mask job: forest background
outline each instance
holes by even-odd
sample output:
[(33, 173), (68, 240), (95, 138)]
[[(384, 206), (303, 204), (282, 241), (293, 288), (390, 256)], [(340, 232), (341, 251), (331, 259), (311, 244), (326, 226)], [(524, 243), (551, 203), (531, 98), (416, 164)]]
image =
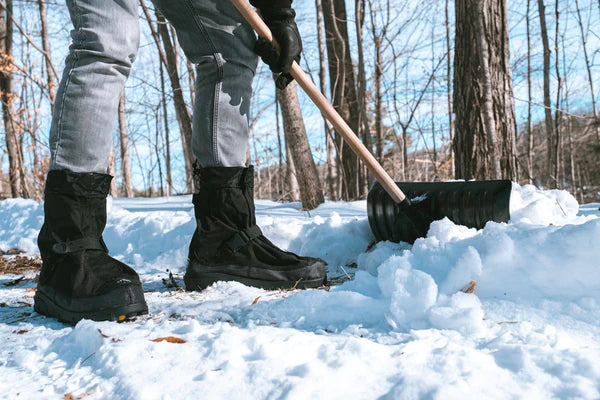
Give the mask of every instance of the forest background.
[[(570, 190), (581, 203), (600, 199), (600, 121), (597, 108), (600, 40), (600, 0), (458, 0), (403, 1), (399, 0), (317, 0), (294, 3), (304, 48), (301, 64), (384, 167), (396, 180), (423, 181), (506, 178), (547, 188)], [(174, 30), (154, 8), (149, 0), (140, 0), (139, 21), (142, 33), (139, 54), (121, 99), (109, 174), (114, 175), (112, 196), (160, 196), (192, 193), (191, 117), (194, 101), (195, 70), (180, 51)], [(71, 25), (64, 1), (22, 0), (0, 0), (0, 92), (3, 110), (0, 163), (0, 196), (41, 199), (49, 160), (48, 133), (57, 86), (68, 50)], [(324, 200), (351, 200), (364, 198), (372, 181), (366, 170), (296, 85), (277, 93), (269, 69), (261, 62), (253, 85), (248, 162), (256, 166), (256, 197), (282, 201), (301, 200), (305, 209), (314, 208)]]

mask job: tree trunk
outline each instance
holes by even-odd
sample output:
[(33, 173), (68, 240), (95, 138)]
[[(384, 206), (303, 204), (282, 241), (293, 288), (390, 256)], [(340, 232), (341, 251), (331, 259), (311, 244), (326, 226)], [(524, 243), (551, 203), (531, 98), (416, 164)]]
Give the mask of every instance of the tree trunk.
[(532, 122), (532, 78), (531, 55), (531, 41), (530, 18), (530, 4), (531, 0), (527, 0), (526, 26), (527, 36), (527, 74), (528, 96), (528, 106), (527, 129), (527, 156), (528, 178), (529, 184), (533, 183), (534, 174), (533, 169), (533, 145)]
[[(365, 0), (355, 0), (355, 10), (356, 16), (355, 20), (357, 40), (358, 64), (357, 91), (359, 112), (359, 136), (362, 140), (366, 148), (372, 153), (372, 144), (369, 120), (368, 115), (369, 105), (368, 107), (367, 83), (365, 70), (364, 51), (362, 32), (365, 16)], [(361, 187), (359, 190), (363, 193), (367, 193), (370, 185), (369, 174), (367, 166), (363, 163), (359, 164), (360, 172)]]
[(46, 55), (45, 59), (47, 76), (48, 93), (49, 95), (51, 108), (53, 109), (56, 95), (56, 82), (54, 74), (54, 68), (52, 64), (50, 56), (51, 52), (50, 44), (48, 36), (48, 31), (47, 16), (45, 4), (45, 0), (38, 0), (38, 5), (40, 17), (41, 27), (42, 48)]
[[(359, 132), (359, 118), (360, 114), (356, 90), (356, 85), (349, 44), (346, 9), (344, 0), (322, 0), (325, 27), (332, 102), (334, 107), (354, 132)], [(344, 143), (342, 136), (338, 134), (336, 137), (337, 147), (341, 149), (341, 166), (343, 177), (343, 194), (345, 199), (357, 199), (363, 195), (359, 177), (360, 171), (358, 158), (348, 145)]]
[(433, 155), (432, 159), (434, 174), (434, 178), (437, 179), (437, 159), (436, 136), (436, 132), (435, 119), (436, 115), (435, 108), (436, 98), (435, 85), (436, 81), (435, 70), (436, 65), (435, 58), (436, 53), (435, 44), (435, 37), (436, 19), (434, 15), (433, 19), (431, 37), (431, 64), (433, 77), (431, 85), (431, 120), (432, 142), (432, 149)]
[(359, 116), (360, 137), (362, 137), (365, 147), (370, 151), (372, 151), (368, 114), (368, 107), (367, 88), (365, 68), (363, 41), (362, 32), (365, 16), (365, 4), (364, 0), (355, 0), (355, 4), (356, 16), (355, 21), (357, 42), (358, 62), (357, 91), (358, 98)]
[(456, 3), (456, 37), (454, 85), (454, 104), (456, 117), (454, 150), (455, 156), (456, 179), (497, 179), (502, 178), (515, 179), (517, 174), (516, 157), (516, 130), (512, 92), (512, 79), (509, 60), (508, 33), (505, 0), (464, 0)]
[(134, 197), (133, 185), (131, 175), (131, 166), (129, 152), (127, 124), (126, 125), (125, 91), (123, 91), (120, 98), (118, 109), (118, 119), (121, 155), (121, 164), (123, 183), (123, 192), (125, 196), (129, 198)]
[(196, 80), (194, 66), (189, 60), (186, 63), (186, 65), (188, 73), (188, 80), (190, 95), (190, 106), (193, 110), (194, 109), (195, 97), (195, 92)]
[(600, 146), (600, 121), (598, 113), (598, 109), (596, 104), (595, 93), (590, 63), (588, 54), (586, 37), (584, 31), (582, 18), (578, 0), (575, 1), (575, 2), (582, 42), (586, 66), (587, 73), (591, 96), (591, 100), (593, 109), (593, 113), (595, 121), (594, 127), (596, 135), (596, 144)]
[(168, 112), (166, 94), (165, 87), (164, 70), (164, 66), (161, 62), (160, 69), (161, 95), (162, 96), (161, 100), (162, 106), (163, 122), (165, 137), (165, 159), (166, 169), (167, 191), (167, 196), (171, 196), (173, 191), (173, 186), (171, 168), (170, 136), (170, 132), (168, 120)]
[[(337, 182), (338, 178), (337, 174), (338, 166), (337, 168), (338, 161), (335, 152), (335, 146), (332, 132), (328, 125), (327, 121), (323, 116), (326, 149), (327, 153), (327, 189), (329, 200), (337, 200)], [(317, 28), (317, 33), (319, 53), (319, 77), (320, 89), (324, 96), (326, 93), (326, 72), (325, 41), (323, 35), (324, 30), (323, 19), (323, 10), (321, 0), (316, 0)]]
[(545, 110), (546, 145), (547, 151), (547, 161), (545, 177), (546, 184), (550, 182), (550, 175), (552, 170), (553, 150), (553, 141), (554, 133), (553, 118), (551, 109), (550, 90), (550, 57), (551, 53), (549, 45), (548, 32), (546, 22), (545, 9), (544, 0), (538, 0), (538, 8), (543, 49), (543, 86), (544, 97), (543, 102)]
[(281, 106), (283, 119), (284, 131), (286, 142), (289, 146), (296, 171), (296, 175), (300, 191), (300, 195), (304, 209), (312, 210), (324, 201), (323, 193), (321, 188), (320, 181), (310, 148), (296, 91), (296, 83), (292, 82), (286, 89), (277, 91), (277, 98)]
[(140, 0), (142, 8), (150, 28), (162, 62), (167, 70), (171, 85), (176, 115), (181, 133), (181, 137), (186, 169), (186, 187), (188, 192), (193, 192), (192, 174), (194, 157), (192, 151), (192, 124), (191, 117), (184, 99), (179, 74), (177, 67), (177, 57), (165, 18), (158, 10), (156, 10), (157, 24), (157, 28), (152, 24), (152, 20), (144, 1)]
[(108, 169), (107, 173), (113, 177), (111, 180), (110, 185), (110, 195), (113, 197), (118, 197), (119, 195), (116, 180), (116, 162), (114, 152), (114, 146), (111, 146), (111, 150), (109, 156)]
[[(452, 80), (451, 44), (449, 14), (449, 0), (446, 0), (445, 7), (445, 17), (446, 39), (446, 49), (447, 53), (446, 57), (447, 65), (446, 71), (447, 91), (448, 124), (449, 140), (449, 159), (452, 160), (454, 155), (453, 152), (454, 120), (453, 115)], [(451, 174), (451, 176), (454, 176), (453, 170)]]
[(555, 24), (555, 69), (557, 81), (556, 104), (555, 119), (554, 117), (555, 125), (555, 133), (554, 164), (553, 179), (552, 183), (554, 188), (558, 188), (561, 186), (560, 169), (562, 163), (560, 157), (562, 150), (562, 123), (562, 114), (560, 109), (562, 92), (562, 77), (560, 71), (559, 42), (559, 12), (558, 8), (559, 4), (558, 0), (555, 1), (555, 15), (556, 19)]
[(164, 47), (167, 63), (166, 68), (171, 81), (173, 97), (177, 117), (181, 131), (182, 143), (186, 167), (186, 186), (188, 191), (193, 191), (192, 177), (193, 163), (194, 157), (192, 151), (192, 122), (191, 117), (184, 99), (177, 66), (177, 55), (174, 49), (165, 18), (157, 10), (158, 27), (158, 31), (161, 37)]
[(24, 196), (24, 182), (22, 182), (20, 169), (23, 167), (21, 161), (17, 128), (14, 118), (12, 103), (15, 97), (13, 90), (13, 70), (14, 70), (12, 53), (13, 33), (12, 23), (10, 21), (10, 15), (12, 15), (13, 4), (12, 0), (7, 0), (4, 7), (0, 6), (1, 10), (0, 15), (0, 98), (2, 102), (2, 110), (5, 133), (6, 146), (9, 162), (9, 177), (12, 197), (20, 197)]
[(382, 40), (385, 36), (385, 32), (387, 26), (383, 27), (382, 32), (378, 33), (377, 30), (377, 25), (374, 14), (378, 11), (371, 8), (370, 12), (371, 26), (374, 45), (374, 57), (375, 55), (374, 65), (375, 69), (374, 74), (375, 98), (375, 109), (374, 107), (376, 150), (376, 157), (381, 165), (383, 164), (384, 158), (384, 137), (383, 114), (383, 101), (382, 84), (383, 70), (382, 47)]
[[(280, 124), (279, 117), (279, 102), (276, 102), (275, 112), (276, 116), (276, 128), (278, 156), (277, 177), (278, 182), (277, 189), (277, 199), (280, 199), (283, 195), (284, 189), (284, 181), (282, 169), (283, 165), (283, 152), (282, 145)], [(275, 89), (276, 93), (278, 89)]]
[(290, 201), (296, 201), (300, 200), (300, 194), (296, 171), (289, 143), (286, 141), (285, 145), (286, 147), (286, 151), (287, 171), (286, 171), (288, 186)]

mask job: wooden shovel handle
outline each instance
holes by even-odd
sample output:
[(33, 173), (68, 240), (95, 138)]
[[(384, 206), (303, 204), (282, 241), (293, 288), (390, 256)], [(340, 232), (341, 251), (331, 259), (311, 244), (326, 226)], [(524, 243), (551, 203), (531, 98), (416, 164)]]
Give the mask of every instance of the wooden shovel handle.
[[(326, 118), (335, 128), (338, 133), (342, 134), (345, 140), (355, 153), (367, 166), (376, 179), (390, 196), (398, 203), (404, 200), (406, 196), (398, 187), (393, 180), (386, 172), (371, 153), (367, 149), (348, 125), (304, 72), (296, 62), (293, 62), (290, 73)], [(233, 4), (258, 34), (261, 37), (269, 41), (279, 50), (279, 45), (273, 37), (270, 30), (261, 18), (246, 0), (231, 0)]]

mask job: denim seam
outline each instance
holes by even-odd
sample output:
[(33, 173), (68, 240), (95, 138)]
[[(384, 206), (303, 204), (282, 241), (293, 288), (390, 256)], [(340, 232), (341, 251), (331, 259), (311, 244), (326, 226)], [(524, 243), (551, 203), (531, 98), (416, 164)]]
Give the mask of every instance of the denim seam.
[[(58, 155), (60, 147), (60, 143), (62, 136), (62, 131), (63, 115), (65, 108), (65, 100), (72, 74), (79, 60), (78, 57), (78, 52), (74, 48), (73, 53), (73, 60), (71, 63), (71, 67), (67, 76), (61, 101), (61, 107), (58, 119), (57, 126), (57, 138), (53, 156), (54, 164), (57, 164)], [(82, 28), (82, 14), (80, 9), (77, 4), (77, 0), (73, 0), (73, 8), (75, 13), (77, 17), (77, 31), (81, 32)], [(84, 44), (86, 39), (83, 39)]]
[(223, 74), (223, 65), (220, 54), (215, 54), (215, 60), (217, 64), (218, 72), (218, 80), (215, 86), (214, 100), (213, 111), (213, 145), (214, 159), (217, 165), (221, 165), (219, 158), (218, 145), (219, 119), (220, 91), (221, 93)]
[(221, 165), (218, 152), (218, 129), (220, 93), (223, 75), (223, 65), (220, 54), (219, 54), (204, 25), (198, 18), (198, 14), (191, 0), (188, 0), (187, 3), (193, 14), (196, 25), (200, 32), (204, 36), (212, 51), (217, 66), (218, 76), (218, 81), (215, 87), (213, 111), (212, 137), (213, 153), (214, 160), (217, 166)]

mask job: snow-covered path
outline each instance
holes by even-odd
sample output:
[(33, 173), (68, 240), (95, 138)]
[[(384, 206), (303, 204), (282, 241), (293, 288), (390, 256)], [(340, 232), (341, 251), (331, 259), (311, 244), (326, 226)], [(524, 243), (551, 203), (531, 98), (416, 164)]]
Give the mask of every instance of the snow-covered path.
[[(233, 283), (219, 283), (200, 293), (187, 293), (172, 286), (168, 271), (172, 271), (176, 284), (182, 285), (188, 242), (194, 228), (190, 196), (152, 199), (114, 199), (104, 237), (113, 255), (135, 267), (142, 277), (151, 315), (126, 323), (83, 321), (73, 328), (32, 312), (35, 271), (0, 276), (0, 398), (63, 398), (66, 394), (87, 399), (375, 399), (380, 398), (415, 399), (600, 398), (600, 214), (597, 203), (580, 207), (568, 193), (514, 186), (511, 203), (511, 223), (489, 223), (481, 232), (457, 226), (446, 219), (433, 224), (428, 236), (412, 245), (383, 242), (369, 248), (372, 237), (366, 217), (366, 202), (327, 203), (309, 214), (300, 212), (297, 205), (258, 201), (257, 208), (259, 226), (276, 244), (297, 252), (326, 259), (330, 278), (342, 283), (327, 289), (269, 292)], [(35, 239), (42, 220), (42, 205), (26, 200), (0, 201), (0, 251), (15, 248), (36, 255)], [(171, 336), (183, 339), (185, 343), (155, 342), (151, 340)], [(465, 293), (472, 282), (476, 282), (473, 293)]]

